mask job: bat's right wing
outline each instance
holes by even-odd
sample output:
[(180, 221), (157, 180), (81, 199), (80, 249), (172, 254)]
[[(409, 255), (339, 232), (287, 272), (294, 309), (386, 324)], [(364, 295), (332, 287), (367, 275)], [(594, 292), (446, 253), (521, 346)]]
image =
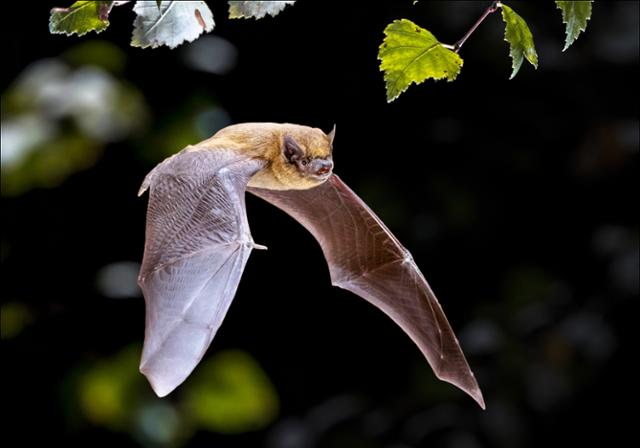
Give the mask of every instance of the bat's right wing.
[(162, 162), (145, 178), (140, 194), (150, 187), (144, 256), (139, 277), (146, 304), (145, 338), (140, 369), (148, 378), (155, 392), (160, 396), (166, 395), (186, 379), (205, 353), (222, 321), (233, 298), (246, 262), (254, 245), (247, 221), (244, 198), (246, 185), (251, 176), (264, 167), (265, 162), (249, 158), (228, 150), (201, 150), (189, 148)]
[(318, 187), (307, 190), (274, 191), (249, 187), (248, 191), (275, 205), (296, 219), (310, 231), (319, 242), (329, 266), (332, 284), (347, 289), (364, 298), (385, 312), (406, 332), (422, 351), (438, 378), (451, 383), (466, 392), (484, 409), (484, 401), (476, 380), (468, 365), (460, 346), (435, 296), (407, 250), (402, 246), (389, 230), (365, 203), (335, 175)]

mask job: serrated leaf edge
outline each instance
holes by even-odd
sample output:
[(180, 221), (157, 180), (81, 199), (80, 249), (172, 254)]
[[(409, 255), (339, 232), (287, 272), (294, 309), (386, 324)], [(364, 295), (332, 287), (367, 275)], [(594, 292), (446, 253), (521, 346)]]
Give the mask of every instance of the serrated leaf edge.
[(512, 60), (512, 73), (509, 78), (509, 80), (513, 79), (519, 71), (525, 58), (537, 71), (538, 65), (538, 57), (537, 52), (535, 48), (535, 43), (533, 40), (533, 35), (526, 21), (510, 7), (501, 2), (497, 5), (504, 11), (504, 7), (508, 8), (510, 11), (521, 19), (531, 35), (533, 44), (533, 49), (536, 56), (536, 60), (534, 61), (531, 60), (525, 51), (522, 52), (522, 56), (517, 63), (513, 53), (514, 48), (507, 38), (507, 23), (502, 14), (501, 14), (503, 21), (505, 24), (504, 41), (508, 43), (509, 47), (509, 55)]
[[(459, 55), (443, 44), (429, 31), (417, 25), (409, 19), (396, 19), (386, 26), (383, 32), (385, 36), (382, 42), (378, 48), (378, 60), (381, 61), (379, 65), (380, 69), (384, 74), (383, 78), (385, 82), (386, 92), (386, 98), (389, 103), (395, 100), (413, 84), (418, 85), (429, 79), (436, 81), (445, 79), (449, 82), (454, 81), (459, 74), (463, 65), (464, 61)], [(380, 54), (382, 50), (388, 48), (385, 46), (388, 35), (388, 28), (394, 24), (402, 22), (407, 22), (416, 27), (432, 35), (437, 42), (430, 47), (426, 49), (412, 60), (400, 73), (403, 74), (409, 66), (438, 46), (450, 51), (455, 54), (460, 62), (458, 66), (458, 71), (453, 73), (449, 76), (445, 75), (438, 77), (434, 76), (430, 76), (420, 81), (412, 80), (407, 86), (402, 89), (398, 90), (396, 94), (392, 96), (389, 95), (390, 90), (388, 86), (389, 80), (389, 75), (397, 71), (392, 72), (383, 68), (384, 61)], [(393, 90), (397, 90), (398, 77), (395, 81)]]
[(250, 19), (259, 20), (264, 18), (268, 15), (272, 17), (275, 17), (287, 9), (287, 6), (294, 6), (296, 0), (292, 0), (293, 2), (291, 3), (283, 1), (282, 3), (285, 3), (285, 7), (275, 13), (273, 13), (266, 11), (263, 15), (259, 16), (247, 15), (242, 14), (240, 15), (232, 15), (231, 8), (231, 1), (228, 1), (228, 17), (235, 20), (239, 19), (243, 19), (247, 20)]
[[(103, 21), (104, 26), (100, 28), (96, 28), (87, 30), (83, 32), (79, 32), (75, 30), (68, 31), (62, 30), (57, 30), (53, 29), (53, 20), (54, 14), (64, 14), (61, 12), (56, 12), (54, 7), (50, 14), (49, 26), (49, 30), (50, 34), (62, 34), (68, 36), (73, 36), (74, 34), (80, 37), (85, 35), (91, 32), (98, 34), (104, 31), (109, 27), (110, 23), (108, 19)], [(75, 13), (81, 9), (88, 6), (93, 6), (89, 3), (87, 3), (70, 11), (66, 15), (62, 20), (64, 20), (70, 15)], [(113, 8), (113, 2), (109, 7), (109, 11)]]
[[(201, 37), (203, 33), (212, 31), (215, 27), (215, 22), (214, 20), (210, 29), (204, 28), (199, 34), (191, 39), (186, 38), (173, 46), (165, 43), (154, 40), (145, 45), (140, 44), (136, 39), (135, 30), (136, 32), (135, 23), (135, 18), (134, 20), (134, 28), (132, 32), (132, 38), (130, 44), (132, 47), (144, 49), (148, 48), (155, 49), (164, 46), (168, 47), (170, 49), (174, 49), (183, 44), (192, 42)], [(169, 11), (178, 0), (172, 0), (165, 11), (148, 31), (149, 31), (157, 25), (165, 14)], [(209, 6), (203, 1), (200, 2), (211, 12)], [(163, 4), (167, 2), (163, 0)], [(137, 12), (136, 17), (137, 19)]]
[(591, 11), (588, 17), (586, 18), (584, 27), (578, 27), (578, 32), (574, 38), (570, 41), (571, 37), (570, 35), (568, 26), (569, 22), (565, 18), (565, 12), (560, 6), (558, 1), (553, 2), (556, 4), (556, 9), (559, 9), (561, 11), (562, 23), (566, 25), (565, 28), (565, 45), (562, 52), (564, 52), (577, 40), (581, 33), (585, 32), (587, 28), (589, 20), (591, 20), (593, 4), (593, 0), (587, 0), (590, 6)]

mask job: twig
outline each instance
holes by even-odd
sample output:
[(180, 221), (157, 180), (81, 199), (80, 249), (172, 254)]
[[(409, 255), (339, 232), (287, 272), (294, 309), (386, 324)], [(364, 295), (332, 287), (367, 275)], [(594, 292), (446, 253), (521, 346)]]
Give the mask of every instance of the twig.
[(456, 42), (453, 46), (447, 45), (446, 47), (451, 49), (457, 53), (461, 48), (466, 41), (477, 28), (486, 18), (489, 14), (496, 12), (501, 6), (501, 1), (493, 1), (491, 4), (484, 12), (481, 16), (462, 38)]

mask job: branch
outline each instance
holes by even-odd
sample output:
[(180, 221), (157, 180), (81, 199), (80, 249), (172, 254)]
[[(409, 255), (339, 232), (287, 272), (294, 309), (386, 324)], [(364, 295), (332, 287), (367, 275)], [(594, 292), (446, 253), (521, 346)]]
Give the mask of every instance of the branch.
[(446, 47), (451, 49), (457, 53), (461, 48), (466, 41), (477, 28), (486, 18), (489, 15), (497, 11), (501, 6), (501, 2), (496, 0), (492, 2), (490, 6), (486, 9), (482, 15), (460, 40), (459, 40), (452, 46), (447, 45)]

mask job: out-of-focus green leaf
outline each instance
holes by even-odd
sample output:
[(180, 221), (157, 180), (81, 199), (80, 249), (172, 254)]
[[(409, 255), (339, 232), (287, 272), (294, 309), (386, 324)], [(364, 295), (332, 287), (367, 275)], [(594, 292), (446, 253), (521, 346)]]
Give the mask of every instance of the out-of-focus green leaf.
[(379, 49), (380, 69), (384, 72), (387, 94), (387, 101), (391, 102), (407, 89), (412, 82), (418, 84), (428, 79), (438, 80), (443, 78), (451, 81), (456, 78), (463, 64), (463, 60), (458, 54), (442, 45), (430, 32), (405, 19), (392, 21), (384, 30), (385, 37)]
[(9, 302), (2, 305), (0, 309), (0, 337), (4, 340), (13, 338), (19, 335), (28, 324), (32, 322), (33, 318), (32, 313), (26, 305), (16, 302)]
[(161, 117), (159, 125), (160, 131), (149, 138), (144, 140), (144, 144), (139, 148), (139, 157), (151, 163), (158, 163), (167, 157), (174, 154), (187, 146), (210, 137), (225, 126), (232, 123), (226, 111), (205, 91), (196, 91), (191, 93), (190, 97), (187, 97), (181, 107), (164, 117)]
[(104, 69), (111, 73), (121, 74), (124, 70), (126, 62), (126, 56), (122, 50), (116, 45), (104, 40), (87, 40), (79, 43), (75, 45), (61, 55), (64, 60), (76, 67), (90, 65), (99, 67)]
[(213, 14), (204, 1), (163, 1), (160, 6), (154, 1), (137, 1), (134, 7), (137, 16), (134, 22), (134, 30), (131, 45), (137, 47), (145, 48), (149, 47), (154, 48), (164, 45), (174, 48), (186, 41), (190, 42), (194, 40), (204, 32), (210, 32), (214, 27)]
[(192, 377), (184, 386), (184, 390), (187, 408), (199, 426), (221, 433), (238, 433), (260, 429), (272, 422), (278, 413), (279, 401), (273, 386), (259, 364), (248, 353), (233, 350), (219, 353), (198, 366)]
[[(48, 142), (44, 141), (30, 147), (29, 151), (19, 163), (2, 166), (2, 179), (1, 183), (3, 196), (13, 196), (21, 194), (35, 187), (53, 187), (58, 185), (72, 173), (88, 168), (94, 164), (100, 154), (98, 145), (82, 135), (75, 133), (65, 133)], [(40, 132), (40, 128), (35, 128), (35, 132)], [(15, 123), (6, 123), (11, 127)]]
[(527, 24), (522, 17), (505, 4), (502, 4), (502, 17), (505, 24), (505, 39), (509, 44), (513, 70), (510, 79), (513, 79), (518, 72), (525, 57), (537, 70), (538, 59), (532, 34)]
[(259, 19), (264, 17), (268, 14), (275, 17), (278, 14), (288, 5), (293, 5), (295, 0), (292, 1), (229, 1), (229, 17), (233, 19), (246, 18), (252, 18)]
[(129, 136), (145, 124), (147, 115), (144, 100), (136, 89), (99, 68), (83, 66), (74, 70), (55, 58), (32, 63), (2, 95), (1, 168), (2, 196), (19, 195), (35, 187), (54, 187), (66, 179), (69, 175), (92, 166), (101, 154), (105, 143), (117, 141)]
[(171, 400), (162, 400), (156, 397), (138, 368), (140, 359), (141, 348), (139, 344), (132, 344), (111, 355), (95, 356), (71, 369), (60, 389), (61, 404), (69, 420), (77, 422), (79, 417), (94, 426), (117, 432), (128, 433), (136, 438), (141, 446), (159, 447), (168, 446), (183, 446), (184, 441), (193, 435), (194, 427), (184, 419), (182, 413), (178, 413)]
[(129, 428), (137, 409), (141, 403), (140, 392), (145, 390), (144, 378), (138, 372), (140, 349), (138, 345), (132, 345), (111, 357), (94, 363), (79, 376), (77, 388), (79, 406), (85, 417), (94, 424), (117, 430), (123, 430)]
[(109, 25), (108, 15), (113, 5), (113, 1), (77, 1), (68, 8), (54, 8), (51, 12), (49, 24), (50, 33), (71, 35), (75, 34), (81, 36), (91, 31), (100, 32), (105, 30)]
[(590, 18), (592, 13), (592, 0), (587, 1), (557, 1), (555, 2), (557, 6), (562, 12), (562, 19), (566, 26), (566, 35), (565, 44), (563, 51), (567, 50), (572, 43), (577, 39), (580, 33), (586, 30), (587, 22)]

